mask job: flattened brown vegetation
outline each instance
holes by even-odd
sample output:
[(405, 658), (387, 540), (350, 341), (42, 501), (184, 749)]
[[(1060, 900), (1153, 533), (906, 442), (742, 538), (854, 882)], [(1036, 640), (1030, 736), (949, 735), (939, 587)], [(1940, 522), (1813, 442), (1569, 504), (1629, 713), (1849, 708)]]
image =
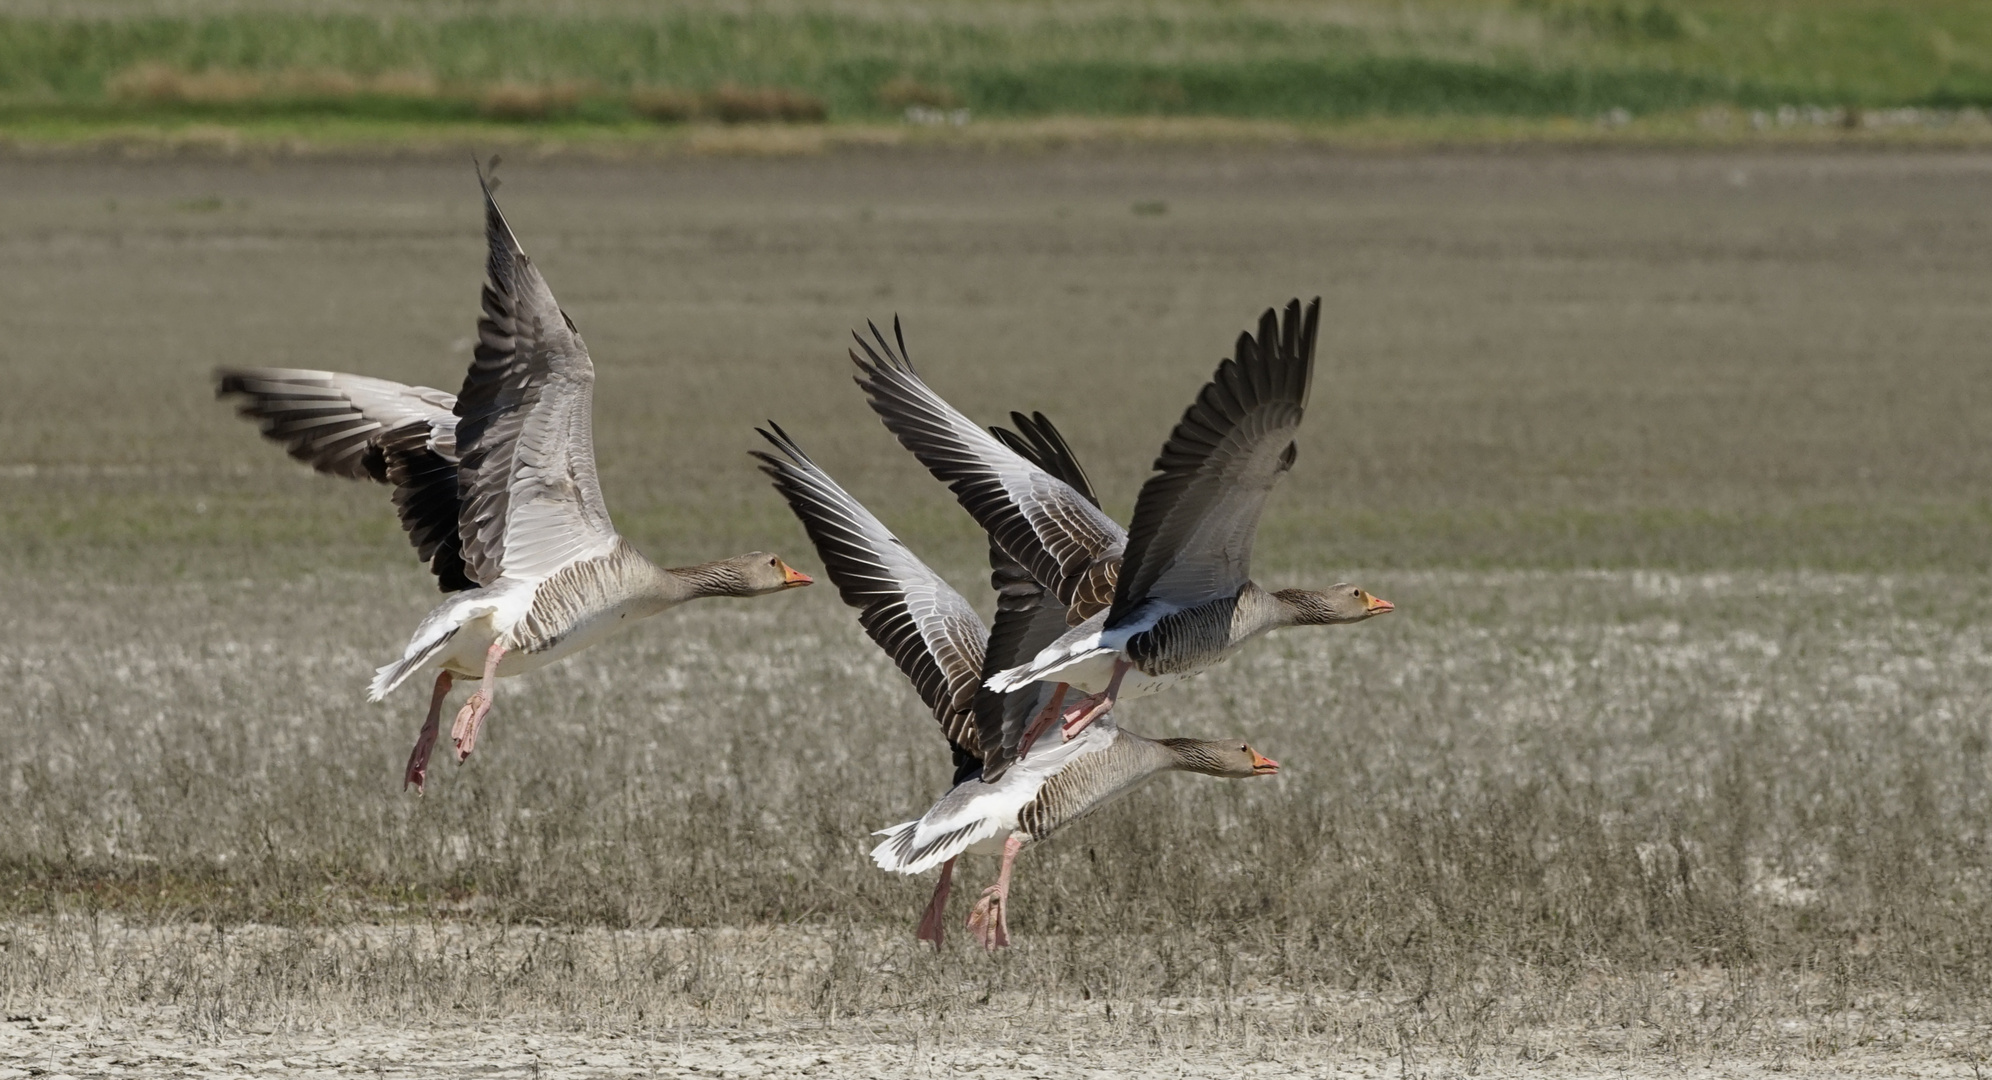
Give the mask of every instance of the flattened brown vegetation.
[[(1832, 991), (1818, 975), (1745, 976), (1715, 968), (1603, 975), (1561, 988), (1526, 979), (1481, 995), (1467, 1010), (1385, 993), (1325, 988), (1301, 995), (1249, 976), (1223, 996), (1127, 994), (1125, 986), (1047, 993), (1045, 982), (1076, 942), (1063, 936), (1024, 944), (1000, 965), (973, 953), (937, 956), (901, 935), (841, 927), (632, 931), (484, 928), (448, 923), (324, 931), (196, 926), (135, 929), (107, 919), (8, 924), (7, 945), (72, 979), (0, 1025), (0, 1069), (69, 1070), (107, 1076), (333, 1075), (684, 1076), (717, 1074), (742, 1077), (971, 1075), (1189, 1077), (1269, 1076), (1672, 1076), (1690, 1068), (1717, 1076), (1974, 1076), (1983, 1063), (1983, 1009), (1939, 1021), (1916, 992), (1867, 993), (1834, 1009), (1820, 1006)], [(1155, 942), (1136, 938), (1123, 952), (1127, 962), (1152, 956)]]

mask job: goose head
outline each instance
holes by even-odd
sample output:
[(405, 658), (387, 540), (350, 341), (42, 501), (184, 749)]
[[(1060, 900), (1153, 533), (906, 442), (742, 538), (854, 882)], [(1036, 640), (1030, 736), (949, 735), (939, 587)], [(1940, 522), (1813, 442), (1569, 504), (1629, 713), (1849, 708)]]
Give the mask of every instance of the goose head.
[(1323, 590), (1285, 589), (1274, 593), (1275, 598), (1292, 614), (1294, 625), (1324, 625), (1354, 623), (1395, 610), (1394, 605), (1352, 584), (1340, 583)]
[(814, 579), (791, 567), (777, 556), (764, 552), (752, 552), (705, 565), (690, 573), (704, 595), (752, 597), (809, 585)]
[(1277, 762), (1260, 754), (1248, 744), (1241, 741), (1172, 738), (1160, 740), (1174, 758), (1174, 767), (1186, 771), (1227, 778), (1244, 778), (1277, 774), (1279, 767)]

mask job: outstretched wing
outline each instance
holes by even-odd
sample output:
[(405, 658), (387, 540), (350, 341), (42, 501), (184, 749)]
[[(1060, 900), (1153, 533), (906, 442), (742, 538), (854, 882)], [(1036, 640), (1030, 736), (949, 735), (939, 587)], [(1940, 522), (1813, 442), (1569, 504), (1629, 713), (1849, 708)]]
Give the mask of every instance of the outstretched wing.
[[(1098, 560), (1078, 583), (1078, 594), (1071, 607), (1033, 578), (1027, 569), (991, 538), (989, 559), (998, 600), (982, 674), (985, 679), (1029, 661), (1064, 634), (1070, 626), (1103, 609), (1111, 602), (1114, 577), (1121, 563), (1116, 556)], [(1027, 727), (1048, 704), (1053, 685), (1035, 681), (1007, 694), (979, 687), (975, 703), (977, 730), (985, 750), (981, 778), (994, 784), (1017, 758)], [(1052, 422), (1042, 412), (1027, 416), (1014, 412), (1010, 415), (1017, 431), (991, 426), (990, 433), (1026, 460), (1064, 483), (1096, 507), (1099, 503), (1089, 480)]]
[(1311, 383), (1320, 304), (1318, 297), (1303, 312), (1298, 299), (1288, 303), (1283, 321), (1269, 308), (1261, 317), (1258, 336), (1240, 334), (1234, 358), (1223, 361), (1171, 434), (1139, 496), (1114, 601), (1106, 625), (1110, 629), (1134, 618), (1152, 598), (1181, 607), (1235, 594), (1248, 580), (1252, 544), (1267, 495), (1293, 464), (1297, 450), (1294, 438), (1303, 415)]
[(240, 396), (239, 415), (257, 422), (264, 436), (283, 445), (292, 456), (325, 474), (392, 484), (398, 515), (420, 558), (431, 567), (444, 593), (476, 587), (466, 574), (458, 533), (459, 508), (455, 397), (443, 391), (339, 372), (277, 368), (219, 368), (215, 374), (218, 397)]
[[(1041, 411), (1027, 416), (1013, 411), (1011, 416), (1016, 432), (992, 425), (989, 432), (1022, 457), (1071, 488), (1097, 509), (1099, 501), (1084, 471), (1059, 432)], [(1120, 549), (1111, 548), (1059, 583), (1064, 588), (1051, 599), (1062, 608), (1067, 626), (1075, 626), (1110, 607), (1122, 561)]]
[(845, 603), (860, 610), (860, 624), (912, 682), (958, 753), (980, 760), (982, 753), (972, 705), (980, 683), (988, 631), (967, 601), (916, 556), (874, 516), (809, 459), (790, 437), (774, 423), (760, 433), (778, 453), (752, 452), (803, 525)]
[[(1119, 561), (1127, 535), (1086, 494), (1032, 462), (1003, 441), (978, 427), (926, 386), (907, 359), (901, 328), (895, 319), (896, 351), (874, 324), (871, 339), (856, 337), (863, 354), (850, 353), (861, 374), (856, 379), (885, 425), (936, 476), (952, 489), (961, 505), (1011, 555), (1066, 603), (1097, 590), (1100, 564)], [(1069, 462), (1070, 452), (1052, 430), (1058, 453)], [(1072, 461), (1074, 473), (1083, 485), (1084, 477)]]
[(485, 201), (488, 256), (478, 343), (456, 407), (462, 500), (459, 528), (470, 578), (486, 586), (502, 577), (536, 580), (574, 561), (609, 554), (617, 540), (600, 491), (592, 445), (593, 366), (583, 341), (518, 243), (480, 174)]

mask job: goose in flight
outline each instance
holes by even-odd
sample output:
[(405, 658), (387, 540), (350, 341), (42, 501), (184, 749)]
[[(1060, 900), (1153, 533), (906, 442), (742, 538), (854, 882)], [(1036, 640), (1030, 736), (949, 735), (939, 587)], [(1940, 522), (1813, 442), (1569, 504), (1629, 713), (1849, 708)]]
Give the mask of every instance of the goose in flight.
[(481, 683), (457, 715), (452, 734), (458, 763), (469, 757), (493, 703), (496, 679), (540, 668), (639, 620), (701, 596), (757, 596), (810, 584), (811, 579), (765, 551), (672, 570), (655, 565), (615, 532), (601, 495), (592, 448), (593, 365), (581, 337), (521, 248), (481, 175), (488, 251), (478, 342), (460, 395), (338, 372), (268, 368), (217, 370), (218, 396), (240, 396), (239, 413), (320, 473), (389, 483), (404, 530), (448, 597), (421, 622), (400, 658), (378, 669), (369, 691), (375, 702), (421, 671), (436, 670), (430, 706), (404, 775), (404, 785), (422, 790), (444, 700), (457, 677)]
[(941, 945), (954, 864), (963, 853), (1000, 854), (999, 875), (972, 907), (967, 923), (974, 938), (989, 950), (1008, 946), (1007, 907), (1014, 864), (1020, 851), (1158, 774), (1175, 770), (1238, 778), (1276, 774), (1279, 765), (1238, 740), (1149, 739), (1118, 727), (1109, 715), (1046, 751), (1012, 759), (998, 778), (986, 769), (1003, 758), (1002, 748), (1040, 708), (1047, 688), (1035, 683), (998, 696), (982, 685), (988, 667), (1025, 659), (1064, 628), (1064, 606), (992, 542), (993, 579), (999, 588), (997, 626), (990, 632), (966, 600), (912, 553), (881, 522), (823, 472), (777, 425), (761, 432), (777, 452), (755, 452), (822, 556), (825, 571), (847, 603), (860, 610), (860, 623), (909, 678), (942, 726), (955, 757), (956, 773), (951, 789), (920, 818), (885, 830), (871, 857), (884, 870), (914, 875), (939, 866), (940, 879), (918, 926), (917, 937)]
[[(1288, 304), (1283, 321), (1270, 309), (1261, 317), (1258, 336), (1240, 334), (1235, 358), (1224, 361), (1173, 432), (1137, 502), (1133, 530), (1124, 530), (1073, 487), (1015, 451), (1017, 440), (984, 432), (931, 390), (912, 367), (896, 320), (896, 350), (875, 325), (852, 354), (858, 383), (889, 430), (956, 494), (958, 501), (1032, 577), (1066, 606), (1069, 631), (1011, 669), (991, 673), (988, 687), (1002, 693), (1039, 681), (1055, 681), (1054, 703), (1031, 727), (1032, 734), (1062, 712), (1067, 737), (1074, 737), (1122, 696), (1150, 694), (1219, 663), (1252, 638), (1281, 626), (1349, 624), (1392, 611), (1395, 606), (1348, 582), (1320, 590), (1263, 590), (1249, 579), (1250, 550), (1265, 497), (1295, 459), (1294, 435), (1307, 399), (1319, 311), (1318, 298), (1303, 315), (1298, 300)], [(1021, 432), (1043, 438), (1044, 416), (1011, 415)], [(1061, 704), (1068, 685), (1091, 694), (1067, 710)]]

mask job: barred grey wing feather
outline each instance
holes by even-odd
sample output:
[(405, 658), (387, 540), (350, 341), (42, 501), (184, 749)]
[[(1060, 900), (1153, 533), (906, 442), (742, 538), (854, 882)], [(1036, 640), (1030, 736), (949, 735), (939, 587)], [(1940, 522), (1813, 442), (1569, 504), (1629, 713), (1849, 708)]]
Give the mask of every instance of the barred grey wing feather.
[[(1096, 509), (1100, 503), (1087, 475), (1058, 430), (1041, 411), (1026, 416), (1016, 411), (1011, 414), (1016, 431), (991, 426), (990, 433), (1026, 460), (1069, 486)], [(1062, 605), (1067, 626), (1075, 626), (1110, 607), (1120, 569), (1123, 545), (1109, 547), (1078, 572), (1057, 583), (1059, 589), (1056, 598)], [(1046, 508), (1053, 518), (1063, 518), (1068, 502)], [(1073, 521), (1071, 531), (1082, 531), (1085, 526)]]
[(263, 435), (284, 446), (291, 456), (329, 475), (387, 483), (394, 488), (393, 500), (404, 529), (445, 593), (472, 588), (460, 553), (455, 397), (445, 391), (331, 371), (276, 368), (225, 368), (216, 370), (217, 396), (240, 396), (239, 414), (258, 423)]
[(907, 548), (889, 529), (815, 464), (777, 424), (759, 432), (777, 452), (753, 452), (803, 525), (845, 603), (860, 610), (860, 624), (911, 681), (953, 745), (979, 759), (982, 755), (972, 704), (981, 680), (988, 632), (970, 604)]
[(857, 381), (886, 426), (933, 474), (955, 492), (958, 502), (999, 544), (1064, 601), (1080, 593), (1099, 563), (1119, 560), (1127, 534), (1086, 495), (1031, 461), (968, 419), (927, 387), (909, 362), (899, 324), (895, 321), (896, 349), (874, 324), (870, 341), (860, 335), (850, 357), (859, 370)]
[(485, 199), (488, 252), (478, 343), (456, 407), (462, 502), (459, 528), (470, 578), (487, 586), (502, 577), (528, 580), (541, 578), (576, 560), (607, 555), (617, 539), (600, 490), (592, 446), (593, 367), (585, 344), (512, 232), (480, 174)]

